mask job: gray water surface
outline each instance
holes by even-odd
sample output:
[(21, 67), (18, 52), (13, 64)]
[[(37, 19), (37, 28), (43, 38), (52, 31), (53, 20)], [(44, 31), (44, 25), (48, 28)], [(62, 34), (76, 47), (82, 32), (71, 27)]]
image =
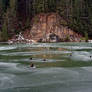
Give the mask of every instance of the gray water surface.
[[(89, 56), (92, 56), (92, 44), (90, 43), (48, 43), (28, 44), (19, 44), (9, 45), (5, 43), (6, 44), (0, 44), (0, 92), (92, 92), (92, 57)], [(30, 68), (30, 64), (33, 63), (34, 63), (36, 67), (37, 68)], [(31, 60), (30, 61), (30, 56), (33, 59)], [(46, 61), (42, 60), (45, 59), (46, 59)]]

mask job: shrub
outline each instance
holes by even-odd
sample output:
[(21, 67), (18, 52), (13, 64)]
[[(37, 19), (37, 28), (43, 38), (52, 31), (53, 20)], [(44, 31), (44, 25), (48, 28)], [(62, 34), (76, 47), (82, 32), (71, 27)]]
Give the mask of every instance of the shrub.
[(8, 37), (7, 26), (5, 22), (2, 27), (2, 36), (1, 36), (3, 41), (7, 41), (8, 39)]
[(65, 39), (66, 42), (70, 41), (70, 38), (68, 34)]
[(85, 32), (85, 42), (88, 42), (88, 34), (89, 33)]

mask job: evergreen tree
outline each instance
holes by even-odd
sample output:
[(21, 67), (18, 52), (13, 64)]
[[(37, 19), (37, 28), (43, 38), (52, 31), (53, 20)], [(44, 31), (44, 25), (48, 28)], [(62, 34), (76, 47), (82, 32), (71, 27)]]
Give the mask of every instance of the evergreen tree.
[(2, 31), (1, 36), (3, 41), (7, 41), (8, 40), (8, 36), (7, 25), (6, 21), (5, 20), (2, 27)]
[[(16, 19), (22, 19), (18, 21), (21, 21), (22, 27), (19, 29), (23, 30), (22, 29), (23, 26), (27, 26), (29, 25), (32, 18), (33, 17), (37, 15), (35, 14), (44, 13), (53, 12), (57, 12), (60, 16), (66, 19), (68, 25), (66, 26), (68, 26), (75, 31), (79, 33), (84, 34), (85, 37), (85, 33), (83, 32), (87, 31), (88, 34), (91, 38), (92, 34), (92, 0), (0, 0), (0, 30), (2, 26), (4, 20), (6, 19), (7, 23), (7, 28), (9, 35), (11, 35), (15, 33), (16, 27), (18, 23), (17, 22), (18, 20)], [(3, 19), (3, 17), (4, 13), (5, 15)]]
[(88, 42), (88, 34), (89, 33), (85, 32), (85, 42)]
[(16, 10), (16, 0), (10, 0), (10, 4), (9, 7), (8, 7), (6, 12), (5, 15), (6, 18), (5, 18), (7, 22), (8, 32), (8, 34), (9, 32), (11, 37), (15, 32), (17, 24), (16, 21), (17, 23)]

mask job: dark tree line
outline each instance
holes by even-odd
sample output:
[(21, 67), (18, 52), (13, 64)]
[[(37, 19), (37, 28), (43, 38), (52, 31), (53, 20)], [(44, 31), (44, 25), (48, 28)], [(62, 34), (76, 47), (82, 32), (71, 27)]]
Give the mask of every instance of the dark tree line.
[(90, 38), (92, 35), (92, 0), (0, 0), (0, 39), (2, 35), (2, 37), (5, 41), (6, 40), (14, 34), (16, 33), (16, 34), (22, 30), (22, 31), (26, 29), (29, 25), (28, 25), (33, 17), (40, 13), (45, 13), (56, 12), (67, 21), (67, 24), (62, 24), (65, 26), (67, 26), (75, 31), (84, 35), (86, 31)]

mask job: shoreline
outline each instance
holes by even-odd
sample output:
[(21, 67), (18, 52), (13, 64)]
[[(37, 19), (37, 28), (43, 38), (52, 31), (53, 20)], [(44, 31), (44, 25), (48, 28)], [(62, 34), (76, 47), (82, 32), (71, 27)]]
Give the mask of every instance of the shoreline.
[(0, 42), (0, 44), (5, 44), (5, 43), (10, 45), (11, 44), (31, 44), (44, 43), (92, 43), (92, 40), (90, 40), (87, 42), (83, 41), (79, 42), (74, 41), (76, 42), (30, 42), (32, 43), (26, 42), (14, 42), (10, 41), (4, 42)]

